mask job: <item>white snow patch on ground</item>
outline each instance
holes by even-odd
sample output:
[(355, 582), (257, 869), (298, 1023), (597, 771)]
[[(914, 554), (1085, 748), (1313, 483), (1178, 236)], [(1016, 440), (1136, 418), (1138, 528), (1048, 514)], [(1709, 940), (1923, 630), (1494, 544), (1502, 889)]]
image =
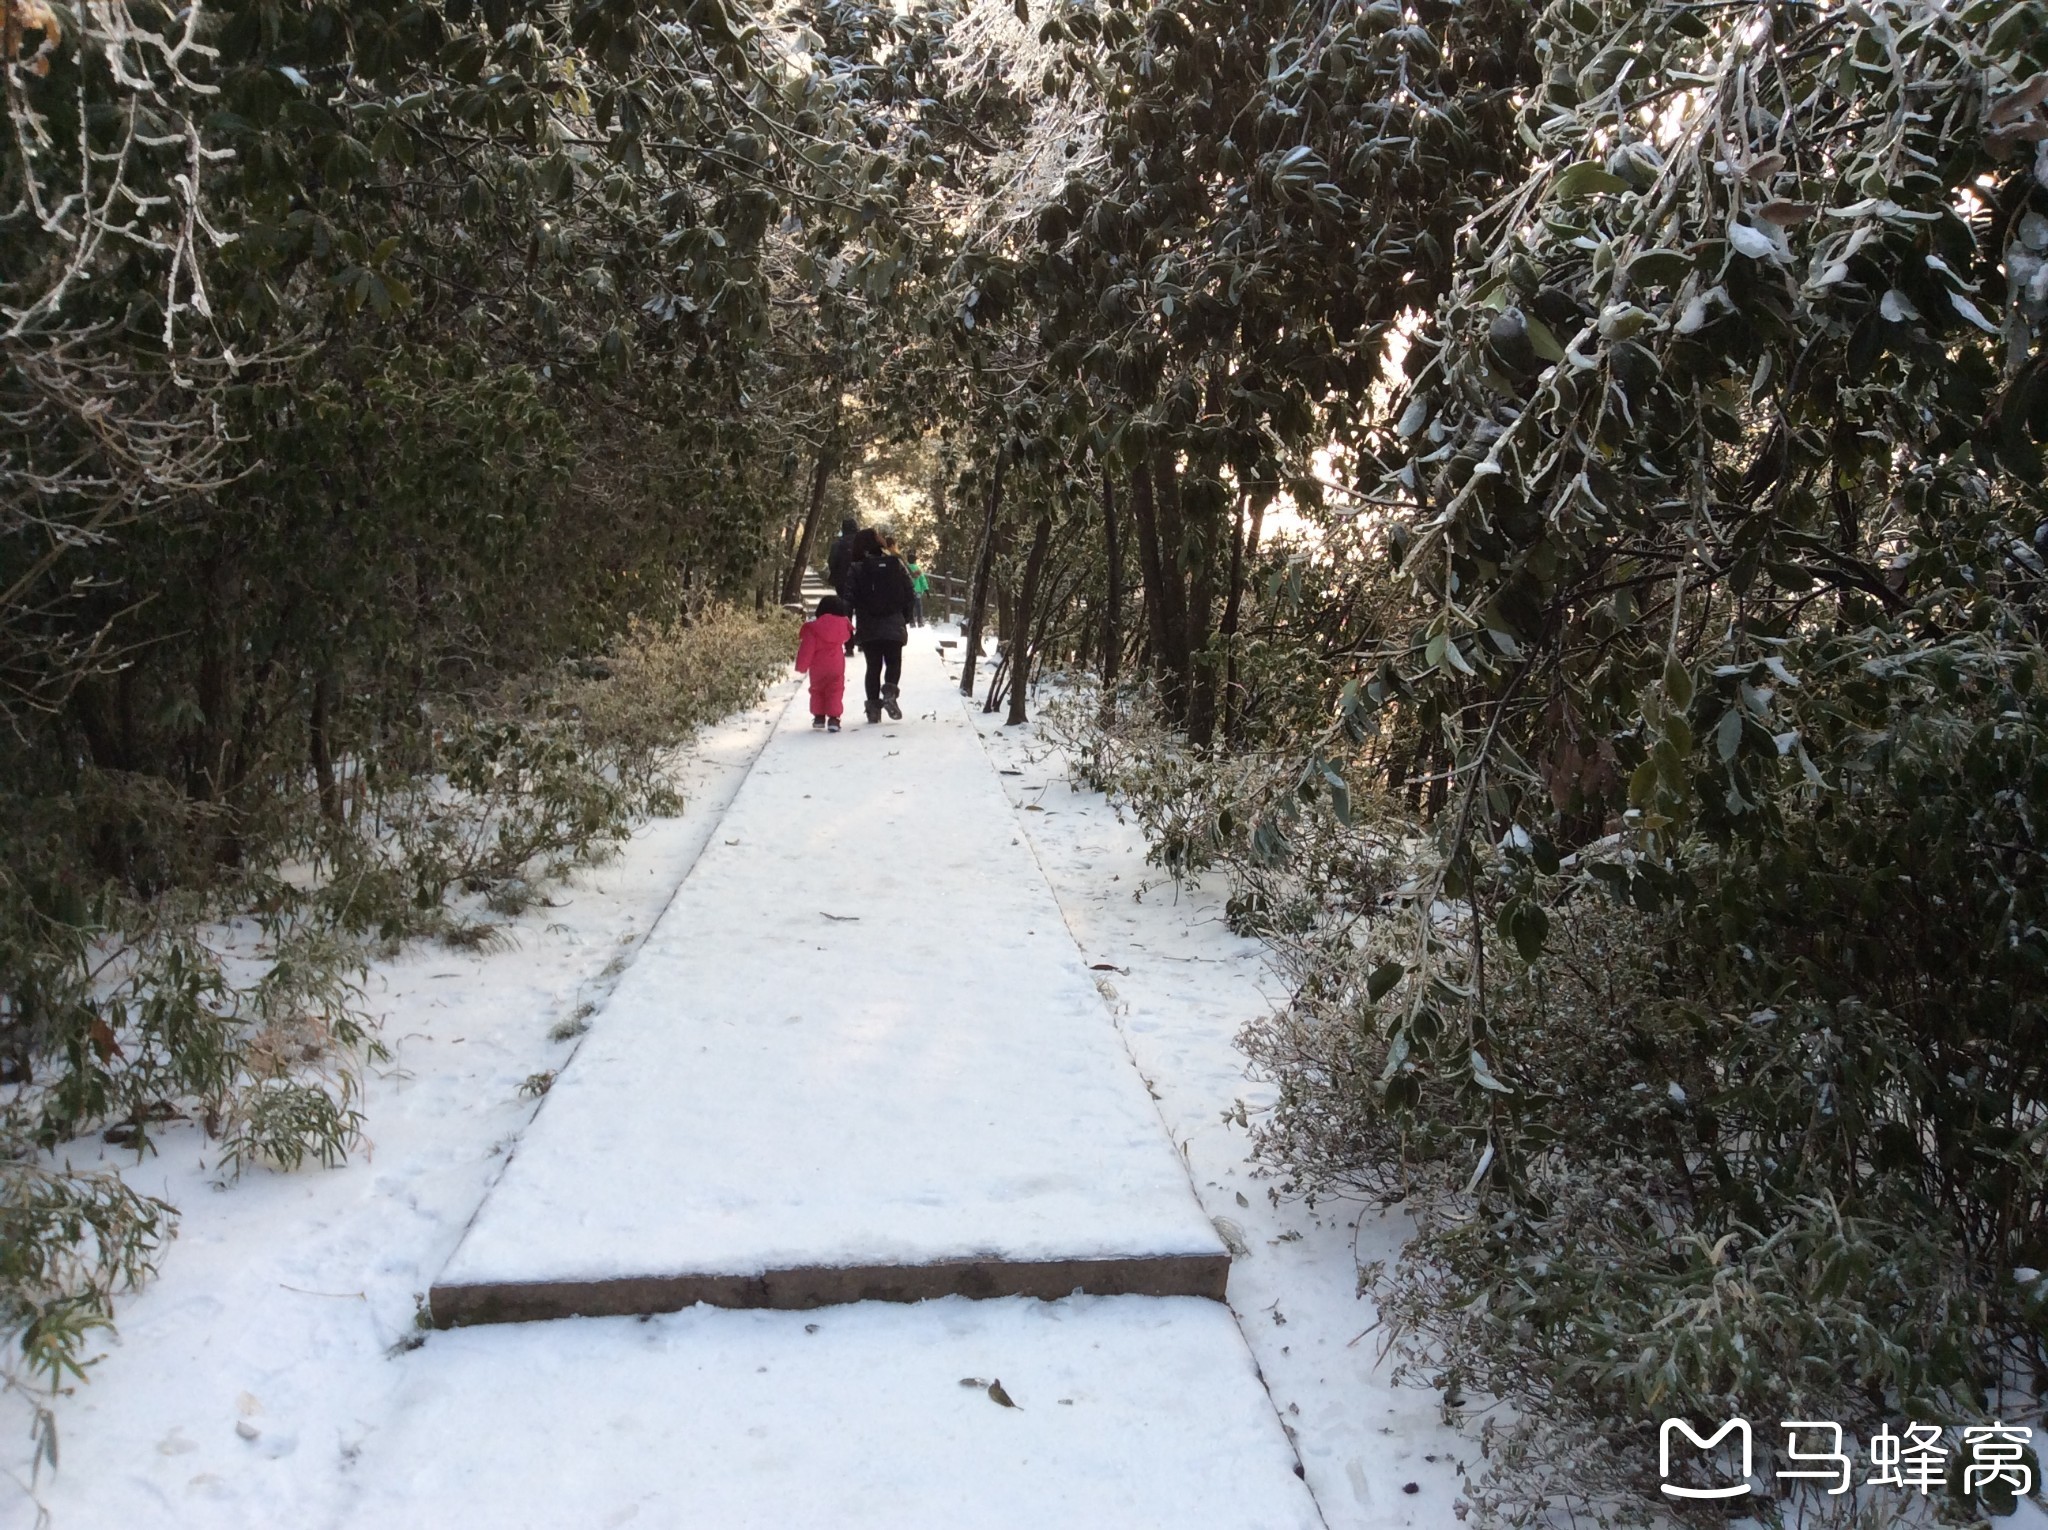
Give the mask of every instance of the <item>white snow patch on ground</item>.
[[(696, 1309), (649, 1319), (584, 1319), (467, 1329), (440, 1335), (407, 1363), (408, 1379), (396, 1411), (352, 1472), (361, 1494), (339, 1521), (350, 1530), (429, 1524), (437, 1530), (543, 1530), (594, 1526), (1036, 1530), (1056, 1526), (1088, 1530), (1311, 1530), (1320, 1523), (1234, 1324), (1221, 1304), (1193, 1298), (1083, 1297), (1057, 1302), (949, 1299), (906, 1306), (870, 1302), (803, 1313)], [(1016, 1406), (1000, 1406), (987, 1389), (994, 1382)]]

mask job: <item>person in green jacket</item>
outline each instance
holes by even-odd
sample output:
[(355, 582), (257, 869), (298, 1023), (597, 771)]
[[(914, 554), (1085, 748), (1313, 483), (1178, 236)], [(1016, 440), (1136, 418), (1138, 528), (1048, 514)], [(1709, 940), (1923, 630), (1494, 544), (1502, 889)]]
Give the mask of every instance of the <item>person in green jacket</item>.
[(930, 580), (920, 563), (914, 558), (909, 561), (908, 568), (912, 581), (913, 600), (911, 623), (915, 626), (925, 625), (924, 610), (924, 598), (930, 587)]

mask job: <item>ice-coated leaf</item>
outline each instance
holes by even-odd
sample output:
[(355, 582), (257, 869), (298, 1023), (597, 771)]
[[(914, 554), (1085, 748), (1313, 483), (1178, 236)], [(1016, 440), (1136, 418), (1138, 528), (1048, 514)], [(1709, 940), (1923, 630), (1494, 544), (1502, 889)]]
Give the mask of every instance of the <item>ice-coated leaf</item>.
[(1646, 760), (1631, 773), (1628, 785), (1628, 800), (1633, 807), (1645, 807), (1652, 803), (1660, 775), (1654, 760)]
[(1563, 347), (1551, 329), (1534, 315), (1525, 315), (1526, 333), (1532, 348), (1540, 359), (1553, 363), (1563, 360), (1565, 352)]
[(1717, 755), (1724, 762), (1732, 761), (1739, 747), (1742, 733), (1742, 720), (1739, 710), (1731, 707), (1723, 716), (1716, 730), (1715, 739)]
[(1885, 319), (1891, 322), (1902, 322), (1919, 318), (1919, 311), (1906, 295), (1896, 289), (1885, 291), (1880, 303), (1880, 312)]
[(1639, 332), (1653, 321), (1653, 316), (1636, 304), (1611, 304), (1601, 312), (1598, 322), (1598, 331), (1602, 337), (1611, 340), (1626, 339)]
[(1704, 327), (1716, 311), (1733, 311), (1724, 286), (1716, 286), (1696, 295), (1688, 301), (1674, 325), (1675, 331), (1682, 335), (1692, 334)]
[(1465, 1194), (1472, 1194), (1485, 1177), (1494, 1160), (1495, 1150), (1493, 1143), (1489, 1141), (1482, 1153), (1465, 1187)]
[(1493, 1073), (1480, 1053), (1475, 1049), (1469, 1053), (1469, 1066), (1474, 1080), (1482, 1089), (1503, 1094), (1512, 1093), (1511, 1089)]
[(1674, 709), (1682, 710), (1689, 706), (1694, 690), (1691, 673), (1674, 652), (1667, 656), (1663, 677), (1664, 693)]
[(1949, 296), (1951, 304), (1960, 315), (1969, 322), (1987, 333), (1995, 335), (2000, 332), (1997, 326), (1992, 323), (1975, 303), (1961, 293), (1950, 292)]
[(1670, 285), (1681, 281), (1694, 268), (1691, 257), (1675, 249), (1653, 249), (1635, 256), (1628, 264), (1629, 281), (1638, 288), (1657, 285)]
[(1780, 258), (1777, 244), (1769, 235), (1752, 225), (1740, 222), (1731, 222), (1728, 227), (1729, 242), (1737, 252), (1750, 259), (1776, 261)]
[(1615, 194), (1630, 190), (1628, 183), (1599, 165), (1591, 162), (1581, 162), (1570, 167), (1558, 176), (1552, 187), (1554, 195), (1562, 201), (1598, 194)]

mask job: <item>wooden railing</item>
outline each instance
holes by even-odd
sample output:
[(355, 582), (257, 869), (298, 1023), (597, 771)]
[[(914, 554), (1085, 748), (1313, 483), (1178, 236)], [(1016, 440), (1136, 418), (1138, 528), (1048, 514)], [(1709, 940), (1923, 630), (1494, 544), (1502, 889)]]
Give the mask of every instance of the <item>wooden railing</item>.
[[(969, 580), (927, 571), (930, 589), (925, 598), (925, 618), (927, 622), (963, 619), (970, 591)], [(821, 572), (812, 571), (805, 580), (805, 595), (801, 601), (784, 603), (787, 609), (807, 615), (814, 609), (817, 596), (828, 588)]]

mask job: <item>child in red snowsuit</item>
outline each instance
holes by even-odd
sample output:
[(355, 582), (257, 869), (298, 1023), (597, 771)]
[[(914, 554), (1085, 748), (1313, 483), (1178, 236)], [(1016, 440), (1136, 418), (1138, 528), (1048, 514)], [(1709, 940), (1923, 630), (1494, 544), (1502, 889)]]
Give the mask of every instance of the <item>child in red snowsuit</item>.
[(810, 675), (810, 706), (813, 728), (840, 732), (846, 663), (845, 650), (853, 631), (845, 604), (836, 594), (821, 597), (815, 617), (802, 626), (796, 670)]

